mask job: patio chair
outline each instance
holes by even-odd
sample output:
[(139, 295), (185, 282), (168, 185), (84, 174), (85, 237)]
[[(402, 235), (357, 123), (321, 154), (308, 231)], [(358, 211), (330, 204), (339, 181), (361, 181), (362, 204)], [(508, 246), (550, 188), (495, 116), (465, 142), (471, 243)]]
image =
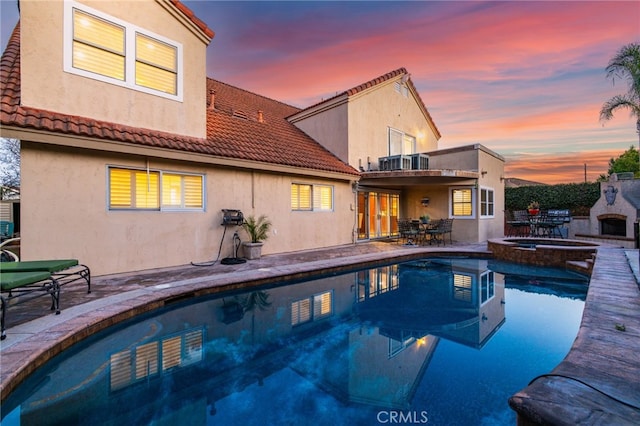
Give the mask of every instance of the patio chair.
[(444, 246), (446, 239), (446, 234), (449, 234), (450, 244), (452, 244), (452, 229), (453, 219), (439, 219), (433, 226), (432, 228), (426, 231), (430, 237), (429, 241), (431, 245), (435, 241), (438, 245), (442, 242)]
[[(6, 329), (5, 325), (6, 311), (10, 300), (27, 293), (40, 292), (52, 295), (52, 303), (51, 310), (55, 310), (56, 315), (60, 313), (59, 304), (59, 298), (60, 288), (58, 282), (53, 278), (49, 272), (43, 271), (21, 272), (10, 272), (0, 271), (0, 340), (6, 339)], [(2, 296), (2, 293), (7, 293), (7, 296)]]
[(0, 272), (47, 272), (62, 286), (82, 279), (87, 285), (87, 293), (91, 293), (90, 270), (86, 265), (79, 264), (78, 260), (74, 259), (63, 259), (59, 260), (44, 260), (32, 261), (0, 262)]
[(4, 241), (6, 239), (12, 238), (14, 234), (14, 223), (9, 221), (0, 221), (0, 241)]
[(564, 222), (559, 221), (554, 217), (549, 215), (547, 212), (543, 211), (540, 214), (536, 224), (537, 236), (552, 238), (556, 236), (562, 237), (562, 233), (560, 227)]
[(507, 223), (508, 227), (507, 232), (507, 236), (513, 236), (520, 237), (529, 236), (531, 232), (531, 226), (527, 210), (517, 210), (515, 211), (507, 211)]
[(410, 219), (398, 219), (398, 230), (401, 240), (403, 239), (406, 241), (405, 244), (412, 245), (416, 245), (416, 240), (420, 234), (419, 229), (414, 225)]

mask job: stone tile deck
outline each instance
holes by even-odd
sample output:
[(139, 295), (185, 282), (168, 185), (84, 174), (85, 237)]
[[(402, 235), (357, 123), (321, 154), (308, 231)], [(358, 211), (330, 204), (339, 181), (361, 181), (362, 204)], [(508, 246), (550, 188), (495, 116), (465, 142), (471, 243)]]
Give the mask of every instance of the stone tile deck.
[[(457, 244), (441, 247), (409, 247), (396, 244), (377, 242), (266, 256), (240, 265), (188, 266), (98, 277), (92, 279), (92, 294), (80, 283), (64, 286), (61, 298), (62, 313), (56, 316), (48, 312), (50, 302), (46, 296), (10, 307), (7, 314), (7, 339), (0, 343), (0, 397), (2, 401), (27, 376), (54, 356), (78, 341), (108, 326), (146, 311), (161, 307), (173, 300), (285, 279), (300, 277), (309, 272), (321, 270), (341, 271), (359, 263), (374, 264), (393, 258), (417, 258), (429, 253), (487, 253), (485, 244)], [(596, 259), (582, 325), (569, 355), (552, 373), (559, 376), (541, 378), (512, 397), (510, 404), (520, 415), (519, 421), (544, 422), (555, 424), (598, 424), (599, 420), (640, 424), (640, 296), (635, 276), (638, 272), (638, 251), (607, 248), (600, 250)], [(575, 380), (588, 382), (611, 396), (605, 396)], [(625, 332), (616, 330), (615, 323), (625, 324)], [(558, 375), (572, 376), (568, 380)], [(624, 253), (631, 253), (628, 260)]]
[(568, 355), (552, 372), (534, 380), (529, 386), (512, 396), (509, 401), (510, 406), (518, 413), (518, 424), (589, 425), (640, 425), (640, 292), (638, 284), (638, 251), (603, 247), (598, 250), (591, 278), (580, 329)]

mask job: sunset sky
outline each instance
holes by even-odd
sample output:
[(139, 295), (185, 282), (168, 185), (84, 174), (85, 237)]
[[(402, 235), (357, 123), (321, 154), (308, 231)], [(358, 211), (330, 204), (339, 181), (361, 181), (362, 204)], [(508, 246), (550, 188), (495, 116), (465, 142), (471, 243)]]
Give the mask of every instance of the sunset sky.
[[(640, 43), (640, 2), (578, 1), (496, 2), (464, 1), (370, 2), (362, 1), (342, 2), (320, 1), (250, 2), (184, 1), (216, 34), (208, 49), (207, 75), (216, 79), (298, 107), (305, 107), (400, 67), (406, 68), (441, 133), (440, 148), (480, 143), (506, 157), (506, 176), (553, 184), (585, 181), (585, 163), (589, 182), (606, 173), (609, 159), (618, 156), (632, 145), (639, 146), (635, 123), (628, 111), (620, 111), (607, 123), (599, 123), (599, 110), (606, 100), (629, 89), (625, 80), (617, 80), (615, 85), (605, 77), (605, 68), (610, 58), (626, 43)], [(18, 19), (16, 0), (2, 0), (0, 4), (2, 49)]]

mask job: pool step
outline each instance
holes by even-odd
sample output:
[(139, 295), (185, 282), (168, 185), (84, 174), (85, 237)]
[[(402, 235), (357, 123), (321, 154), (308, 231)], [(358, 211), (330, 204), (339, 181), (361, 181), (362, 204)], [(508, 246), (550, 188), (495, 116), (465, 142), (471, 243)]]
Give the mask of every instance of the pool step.
[(575, 260), (566, 262), (566, 268), (573, 271), (586, 274), (591, 275), (592, 269), (593, 269), (594, 261), (593, 257), (582, 261), (577, 261)]

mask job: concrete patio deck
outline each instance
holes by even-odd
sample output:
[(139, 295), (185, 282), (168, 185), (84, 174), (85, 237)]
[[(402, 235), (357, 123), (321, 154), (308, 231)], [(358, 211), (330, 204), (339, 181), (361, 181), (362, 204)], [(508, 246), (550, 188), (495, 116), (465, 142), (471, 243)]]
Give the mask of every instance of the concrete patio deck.
[[(92, 294), (86, 294), (86, 287), (79, 283), (64, 286), (61, 296), (61, 315), (52, 315), (48, 309), (50, 300), (45, 296), (9, 308), (7, 315), (7, 339), (0, 343), (0, 396), (2, 400), (33, 371), (57, 354), (86, 337), (113, 324), (184, 298), (298, 277), (317, 270), (342, 271), (356, 264), (380, 264), (391, 258), (416, 258), (433, 253), (443, 254), (452, 253), (489, 254), (486, 243), (419, 247), (380, 242), (372, 242), (325, 249), (264, 256), (241, 265), (187, 266), (92, 278)], [(552, 373), (557, 376), (540, 378), (511, 398), (510, 403), (520, 416), (520, 421), (558, 424), (640, 424), (640, 303), (638, 250), (602, 247), (597, 255), (580, 330), (569, 355)], [(624, 324), (625, 332), (616, 328), (614, 324)]]

